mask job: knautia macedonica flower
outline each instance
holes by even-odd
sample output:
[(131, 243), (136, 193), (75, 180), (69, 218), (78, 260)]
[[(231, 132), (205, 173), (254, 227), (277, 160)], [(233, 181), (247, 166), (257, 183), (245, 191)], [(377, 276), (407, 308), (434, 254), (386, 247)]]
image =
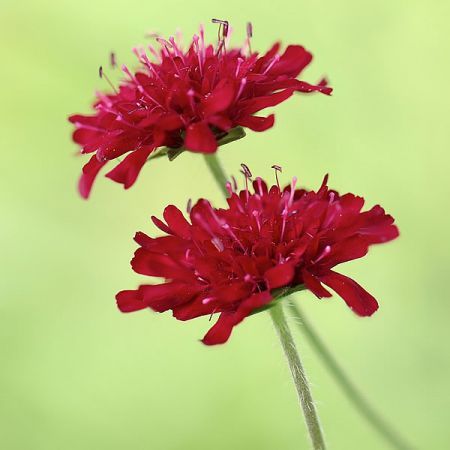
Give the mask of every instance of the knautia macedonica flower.
[[(309, 93), (317, 91), (330, 95), (332, 89), (323, 81), (315, 85), (296, 79), (302, 71), (310, 62), (313, 56), (301, 46), (291, 44), (280, 54), (280, 44), (276, 43), (267, 53), (261, 56), (250, 48), (251, 26), (248, 27), (248, 37), (242, 48), (228, 48), (229, 34), (228, 21), (217, 21), (220, 25), (218, 42), (216, 46), (206, 44), (203, 29), (194, 38), (186, 51), (175, 38), (164, 39), (156, 37), (160, 50), (149, 46), (149, 53), (143, 48), (134, 50), (140, 64), (134, 72), (123, 66), (126, 76), (115, 89), (110, 94), (98, 93), (93, 115), (72, 115), (69, 119), (75, 126), (73, 140), (81, 146), (81, 154), (93, 154), (83, 169), (79, 185), (80, 194), (87, 199), (97, 174), (107, 162), (126, 155), (106, 176), (128, 188), (134, 183), (142, 167), (158, 147), (165, 147), (203, 153), (212, 153), (235, 132), (241, 138), (243, 134), (242, 127), (263, 132), (274, 125), (274, 115), (256, 116), (257, 112), (285, 101), (295, 92)], [(101, 67), (100, 75), (105, 76)]]
[[(253, 183), (254, 193), (247, 188), (237, 193), (235, 186), (228, 184), (229, 195), (227, 208), (215, 209), (206, 199), (199, 200), (189, 211), (189, 220), (172, 204), (164, 210), (164, 222), (154, 217), (153, 222), (165, 235), (154, 239), (141, 232), (136, 234), (135, 241), (140, 245), (131, 263), (134, 272), (148, 276), (165, 278), (165, 283), (141, 286), (136, 290), (121, 291), (116, 298), (121, 312), (130, 312), (148, 308), (161, 312), (171, 309), (178, 320), (189, 320), (200, 316), (220, 313), (218, 320), (202, 340), (207, 346), (227, 342), (234, 326), (258, 309), (262, 309), (291, 289), (304, 287), (320, 298), (332, 296), (326, 286), (338, 294), (358, 316), (370, 316), (378, 309), (377, 301), (354, 280), (333, 270), (337, 264), (363, 257), (370, 245), (391, 241), (399, 235), (393, 219), (378, 205), (363, 213), (364, 199), (350, 193), (342, 195), (328, 188), (326, 176), (319, 190), (295, 189), (296, 180), (281, 190), (277, 184), (269, 189), (264, 181), (258, 177)], [(244, 165), (247, 178), (251, 175)]]

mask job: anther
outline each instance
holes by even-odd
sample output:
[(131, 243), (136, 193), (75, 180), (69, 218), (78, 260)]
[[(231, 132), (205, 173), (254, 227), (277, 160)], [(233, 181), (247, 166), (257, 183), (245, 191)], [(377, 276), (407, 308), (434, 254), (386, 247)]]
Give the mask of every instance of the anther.
[(219, 55), (223, 48), (225, 51), (225, 41), (228, 36), (229, 28), (229, 22), (225, 20), (217, 19), (212, 19), (212, 23), (217, 24), (219, 24), (218, 33), (218, 44), (216, 52)]
[(192, 209), (192, 200), (193, 199), (189, 198), (187, 203), (186, 210), (188, 214), (190, 214)]
[(251, 22), (248, 22), (246, 27), (247, 35), (248, 38), (252, 38), (253, 36), (253, 27)]
[(113, 69), (117, 66), (116, 55), (114, 52), (111, 52), (110, 55), (110, 64)]
[(247, 42), (248, 48), (250, 55), (252, 54), (251, 41), (252, 36), (253, 38), (253, 27), (251, 22), (248, 22), (247, 25), (246, 29), (247, 33)]
[(104, 67), (100, 66), (98, 72), (99, 76), (101, 79), (105, 79), (115, 93), (118, 94), (118, 92), (114, 85), (112, 83), (109, 78), (103, 70), (103, 68)]
[(212, 18), (212, 23), (217, 24), (219, 24), (218, 36), (219, 40), (225, 39), (228, 35), (229, 27), (229, 22), (226, 20), (216, 19)]
[(252, 175), (252, 174), (250, 170), (246, 164), (242, 163), (241, 164), (241, 168), (242, 168), (241, 172), (245, 177), (245, 188), (247, 196), (247, 202), (249, 198), (249, 193), (248, 184), (249, 178), (251, 181)]
[(232, 184), (234, 192), (238, 190), (238, 186), (236, 178), (233, 176), (231, 176)]
[(271, 168), (275, 170), (275, 172), (276, 182), (279, 189), (280, 189), (279, 179), (278, 178), (278, 174), (279, 172), (282, 173), (282, 167), (278, 165), (272, 165)]
[(241, 164), (242, 172), (245, 176), (246, 177), (250, 179), (252, 178), (252, 174), (250, 170), (246, 164), (242, 163)]

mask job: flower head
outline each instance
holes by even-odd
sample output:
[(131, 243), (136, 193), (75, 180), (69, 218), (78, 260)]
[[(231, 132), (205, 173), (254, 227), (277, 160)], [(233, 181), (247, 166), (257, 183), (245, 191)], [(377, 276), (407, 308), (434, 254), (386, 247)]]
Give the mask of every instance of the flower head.
[[(219, 38), (216, 46), (205, 44), (203, 28), (194, 38), (186, 51), (175, 38), (164, 39), (157, 36), (159, 51), (149, 45), (149, 55), (145, 49), (133, 49), (140, 64), (134, 73), (124, 66), (125, 77), (116, 90), (100, 67), (100, 73), (111, 85), (114, 91), (107, 94), (98, 92), (93, 115), (72, 115), (69, 119), (75, 126), (73, 140), (81, 146), (81, 152), (93, 154), (83, 169), (78, 188), (82, 196), (87, 198), (98, 172), (108, 161), (127, 155), (106, 176), (128, 188), (134, 183), (142, 167), (156, 149), (163, 146), (205, 153), (215, 152), (221, 140), (237, 126), (263, 132), (274, 125), (274, 114), (265, 117), (255, 116), (257, 112), (285, 101), (295, 92), (321, 92), (329, 95), (332, 89), (323, 81), (315, 85), (296, 79), (312, 58), (312, 54), (299, 45), (290, 45), (280, 54), (280, 44), (276, 43), (267, 53), (262, 56), (251, 50), (250, 43), (252, 32), (251, 25), (247, 31), (248, 37), (242, 48), (228, 48), (229, 34), (228, 22), (215, 20), (219, 25)], [(111, 65), (116, 66), (116, 58), (112, 54)]]
[[(216, 209), (206, 200), (199, 200), (189, 211), (189, 220), (172, 204), (164, 210), (164, 222), (154, 217), (153, 222), (165, 235), (154, 239), (141, 232), (136, 234), (135, 240), (140, 246), (131, 262), (134, 272), (148, 276), (165, 278), (167, 282), (151, 285), (142, 285), (136, 290), (121, 291), (116, 297), (120, 311), (127, 312), (148, 308), (160, 312), (171, 310), (178, 320), (188, 320), (200, 316), (220, 313), (218, 320), (202, 340), (206, 345), (226, 343), (234, 326), (256, 310), (267, 307), (286, 290), (303, 286), (319, 298), (330, 297), (331, 293), (325, 286), (337, 293), (358, 316), (370, 316), (378, 309), (377, 301), (354, 280), (333, 270), (335, 265), (365, 256), (370, 245), (391, 241), (399, 235), (393, 219), (378, 205), (363, 213), (364, 199), (350, 193), (342, 195), (328, 188), (326, 176), (319, 190), (295, 189), (296, 180), (282, 190), (276, 184), (269, 189), (264, 181), (258, 177), (253, 183), (253, 192), (248, 188), (239, 192), (229, 183), (228, 208)], [(245, 165), (244, 170), (247, 183), (251, 175)]]

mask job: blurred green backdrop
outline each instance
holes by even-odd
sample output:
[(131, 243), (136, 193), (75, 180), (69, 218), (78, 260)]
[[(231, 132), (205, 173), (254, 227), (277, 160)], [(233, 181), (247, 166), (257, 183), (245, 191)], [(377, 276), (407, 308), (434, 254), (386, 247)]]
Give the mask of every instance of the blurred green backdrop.
[[(131, 238), (137, 229), (154, 231), (148, 217), (160, 214), (168, 201), (183, 207), (187, 199), (207, 195), (219, 204), (222, 200), (199, 155), (185, 154), (173, 163), (158, 161), (146, 168), (135, 186), (128, 192), (100, 177), (88, 202), (79, 199), (75, 187), (81, 166), (66, 118), (71, 112), (87, 112), (95, 89), (107, 88), (97, 75), (98, 65), (107, 64), (108, 52), (115, 49), (121, 62), (134, 63), (130, 48), (145, 41), (144, 33), (152, 29), (170, 36), (179, 26), (189, 38), (200, 22), (208, 23), (211, 17), (229, 18), (235, 29), (235, 42), (241, 42), (247, 20), (254, 22), (254, 48), (263, 50), (280, 37), (284, 43), (301, 43), (314, 52), (316, 58), (304, 78), (313, 81), (326, 74), (335, 90), (334, 96), (295, 97), (277, 109), (276, 128), (262, 134), (250, 133), (247, 138), (223, 148), (219, 153), (229, 172), (237, 173), (239, 163), (246, 162), (255, 173), (272, 179), (271, 164), (282, 164), (284, 181), (296, 174), (306, 186), (317, 187), (325, 173), (330, 171), (332, 187), (365, 195), (369, 206), (379, 202), (396, 218), (403, 235), (396, 242), (373, 250), (366, 259), (347, 265), (343, 272), (353, 275), (380, 300), (381, 310), (370, 319), (358, 319), (338, 297), (320, 302), (306, 292), (296, 298), (351, 375), (379, 409), (421, 449), (450, 449), (448, 285), (449, 181), (449, 96), (447, 82), (450, 67), (449, 4), (447, 0), (373, 1), (278, 1), (174, 2), (131, 0), (119, 4), (109, 1), (0, 0), (0, 52), (3, 70), (0, 91), (1, 206), (0, 393), (0, 447), (5, 450), (226, 449), (290, 450), (307, 448), (305, 431), (291, 380), (268, 315), (256, 315), (237, 328), (228, 345), (209, 349), (197, 342), (209, 325), (206, 317), (186, 324), (148, 312), (123, 316), (115, 308), (114, 295), (119, 289), (135, 287), (139, 281), (128, 265), (135, 246)], [(313, 385), (330, 449), (383, 449), (388, 447), (355, 412), (301, 335), (295, 334)], [(215, 39), (215, 27), (207, 25), (208, 37)]]

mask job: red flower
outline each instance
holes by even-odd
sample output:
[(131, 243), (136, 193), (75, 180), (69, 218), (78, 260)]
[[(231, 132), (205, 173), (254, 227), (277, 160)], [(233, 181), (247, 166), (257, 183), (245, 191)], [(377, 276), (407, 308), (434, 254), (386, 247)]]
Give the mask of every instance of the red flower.
[(315, 86), (296, 78), (312, 59), (312, 55), (301, 46), (291, 45), (280, 55), (280, 44), (276, 43), (265, 55), (261, 56), (250, 50), (251, 28), (246, 43), (242, 48), (227, 49), (228, 25), (220, 20), (221, 26), (218, 46), (205, 45), (203, 29), (194, 37), (188, 50), (184, 51), (173, 37), (168, 40), (157, 38), (162, 47), (158, 52), (149, 45), (154, 61), (150, 60), (144, 50), (134, 50), (141, 66), (133, 74), (123, 65), (127, 77), (112, 94), (97, 93), (94, 115), (72, 115), (69, 119), (76, 127), (73, 136), (74, 141), (81, 146), (81, 153), (95, 153), (83, 168), (78, 189), (84, 198), (88, 197), (95, 178), (102, 167), (109, 161), (129, 153), (114, 169), (105, 175), (128, 189), (134, 183), (142, 167), (157, 147), (183, 148), (194, 152), (211, 153), (217, 150), (219, 140), (235, 127), (245, 127), (257, 131), (264, 131), (274, 125), (274, 114), (265, 117), (255, 116), (258, 111), (274, 106), (286, 100), (296, 91), (307, 93), (317, 91), (330, 95), (332, 89), (323, 81)]
[(332, 296), (326, 286), (337, 293), (355, 313), (361, 316), (370, 316), (378, 309), (377, 300), (352, 279), (332, 270), (338, 264), (365, 256), (370, 245), (391, 241), (399, 235), (393, 219), (378, 205), (367, 211), (361, 212), (365, 200), (350, 193), (341, 196), (328, 188), (326, 176), (318, 192), (295, 188), (295, 180), (283, 190), (276, 185), (268, 189), (264, 181), (258, 178), (253, 182), (254, 194), (247, 189), (237, 193), (228, 185), (230, 195), (227, 209), (214, 209), (207, 200), (201, 200), (189, 211), (190, 221), (172, 204), (164, 210), (165, 223), (153, 216), (153, 221), (166, 235), (153, 239), (142, 232), (136, 233), (135, 240), (140, 246), (131, 263), (134, 272), (148, 276), (166, 278), (166, 283), (140, 286), (137, 290), (122, 291), (116, 296), (119, 309), (123, 312), (131, 312), (149, 307), (159, 313), (170, 309), (178, 320), (188, 320), (200, 316), (220, 313), (219, 319), (204, 337), (203, 342), (208, 345), (226, 343), (234, 326), (254, 311), (266, 306), (285, 289), (303, 285), (319, 298)]

